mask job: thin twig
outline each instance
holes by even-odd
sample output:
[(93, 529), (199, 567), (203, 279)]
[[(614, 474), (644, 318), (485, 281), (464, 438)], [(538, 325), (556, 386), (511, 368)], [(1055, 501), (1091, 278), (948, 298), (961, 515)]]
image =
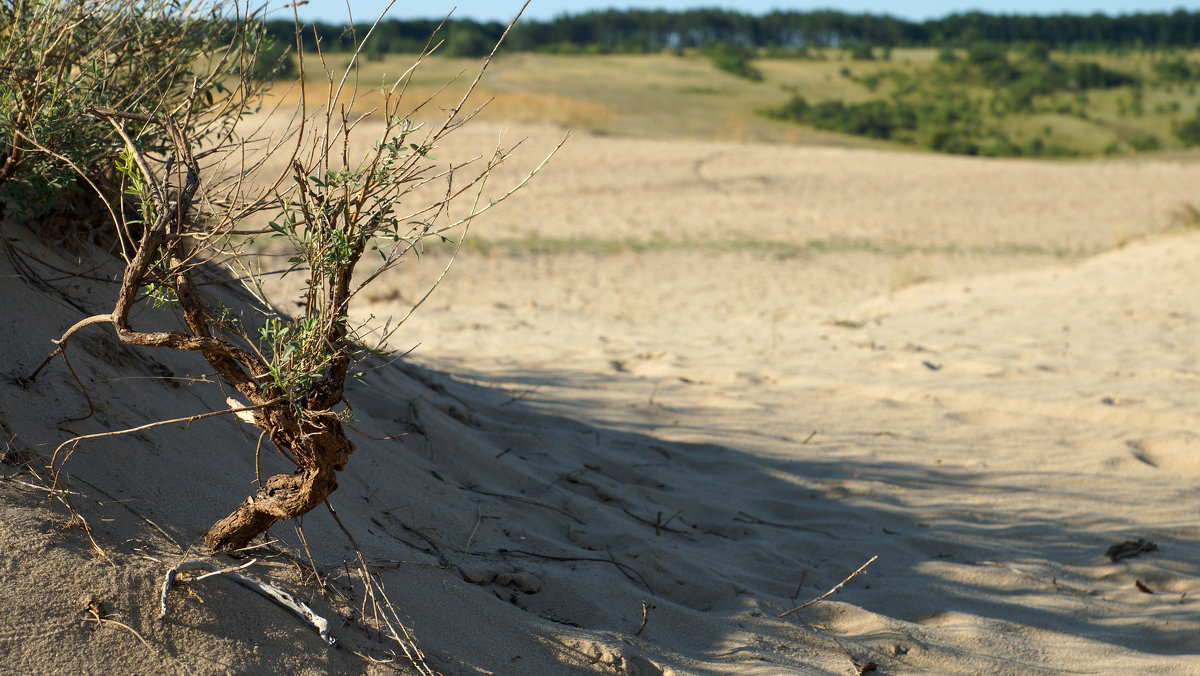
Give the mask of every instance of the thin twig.
[[(429, 545), (432, 551), (425, 552), (430, 553), (437, 557), (439, 566), (443, 568), (450, 568), (451, 564), (449, 560), (443, 553), (437, 542), (417, 529), (404, 524), (401, 524), (406, 532), (410, 532), (422, 539)], [(419, 551), (425, 551), (403, 540), (399, 540)]]
[(483, 520), (483, 515), (481, 510), (477, 505), (477, 520), (469, 536), (463, 551), (465, 554), (469, 554), (471, 544)]
[(267, 433), (267, 430), (262, 430), (256, 444), (255, 453), (255, 459), (254, 463), (255, 469), (255, 476), (259, 489), (263, 489), (264, 485), (261, 476), (261, 467), (260, 463), (261, 455), (262, 443)]
[(57, 500), (63, 504), (71, 515), (73, 520), (78, 522), (83, 529), (95, 553), (115, 568), (117, 564), (111, 559), (95, 539), (89, 523), (75, 508), (68, 495), (63, 493), (72, 493), (61, 488), (56, 475), (53, 481), (48, 482), (30, 469), (29, 471), (37, 478), (47, 484), (50, 500)]
[(379, 603), (375, 596), (377, 590), (387, 609), (392, 614), (392, 619), (388, 619), (387, 612), (382, 615), (383, 622), (387, 627), (393, 640), (399, 645), (410, 662), (422, 676), (436, 676), (436, 672), (429, 667), (414, 635), (400, 619), (398, 614), (388, 598), (381, 584), (377, 582), (371, 573), (360, 548), (353, 536), (341, 520), (329, 501), (325, 499), (325, 504), (335, 521), (354, 547), (360, 566), (360, 572), (365, 588), (366, 596), (371, 596), (374, 611), (379, 609)]
[(103, 602), (94, 598), (89, 601), (87, 611), (90, 616), (87, 620), (95, 621), (98, 625), (106, 623), (113, 624), (123, 628), (132, 633), (145, 647), (153, 652), (157, 653), (154, 647), (150, 645), (141, 634), (127, 624), (114, 620), (103, 614)]
[[(211, 417), (260, 409), (282, 402), (283, 398), (279, 397), (259, 405), (249, 406), (232, 409), (226, 409), (150, 423), (132, 428), (107, 432), (82, 435), (71, 438), (59, 445), (52, 456), (51, 466), (62, 468), (57, 459), (60, 452), (69, 444), (76, 444), (81, 441), (133, 433), (156, 427), (173, 424), (188, 423)], [(55, 470), (55, 483), (57, 483), (58, 470)], [(66, 462), (70, 454), (61, 461)]]
[(108, 322), (112, 320), (111, 315), (106, 314), (104, 315), (94, 315), (81, 320), (67, 329), (60, 339), (53, 341), (57, 346), (32, 373), (26, 379), (30, 381), (34, 381), (45, 367), (52, 361), (55, 356), (62, 354), (66, 344), (69, 339), (74, 333), (83, 328), (92, 324)]
[(581, 525), (586, 525), (586, 523), (577, 517), (563, 509), (549, 504), (528, 498), (508, 494), (498, 493), (477, 488), (470, 486), (463, 486), (464, 489), (480, 494), (526, 504), (537, 506), (557, 512), (573, 520)]
[(643, 600), (641, 603), (642, 607), (642, 619), (641, 624), (634, 635), (639, 636), (642, 634), (647, 624), (650, 611), (656, 609), (656, 606)]
[(649, 591), (654, 592), (647, 580), (635, 569), (612, 558), (561, 556), (547, 555), (523, 550), (507, 549), (502, 548), (496, 551), (502, 555), (514, 554), (549, 560), (566, 562), (583, 561), (606, 563), (614, 565), (628, 578), (641, 584)]
[(797, 611), (815, 604), (834, 594), (838, 591), (849, 581), (861, 573), (879, 557), (875, 555), (841, 582), (831, 589), (822, 595), (778, 615), (781, 619)]
[(624, 513), (638, 521), (655, 528), (655, 535), (661, 535), (662, 531), (687, 535), (686, 531), (669, 527), (669, 523), (677, 518), (682, 512), (682, 510), (678, 511), (670, 517), (663, 521), (663, 512), (658, 510), (655, 521), (651, 521), (635, 514), (628, 509), (623, 509)]
[(306, 536), (303, 529), (302, 517), (299, 517), (294, 521), (295, 529), (309, 561), (309, 565), (315, 577), (318, 586), (322, 588), (325, 586), (308, 544)]
[(0, 477), (5, 481), (15, 483), (30, 488), (47, 492), (52, 494), (57, 493), (62, 493), (70, 495), (80, 496), (83, 494), (76, 492), (61, 488), (53, 488), (41, 486), (10, 477)]
[(810, 625), (804, 623), (811, 628), (818, 629), (831, 639), (843, 653), (850, 663), (850, 667), (854, 674), (860, 675), (866, 672), (875, 670), (878, 666), (873, 662), (865, 662), (860, 664), (854, 656), (836, 636), (823, 625)]
[(762, 519), (744, 511), (739, 511), (738, 516), (733, 518), (734, 521), (740, 521), (779, 528), (804, 531), (820, 534), (835, 540), (841, 539), (832, 533), (824, 530), (799, 525), (768, 521)]
[[(148, 524), (174, 545), (181, 553), (187, 550), (164, 529), (147, 517), (130, 507), (125, 500), (119, 500), (109, 493), (95, 484), (77, 476), (72, 478), (73, 482), (78, 482), (86, 485), (98, 492), (109, 498), (112, 503), (119, 505), (135, 516)], [(69, 494), (76, 495), (82, 495), (78, 493), (59, 488), (59, 491)]]
[(59, 348), (62, 349), (61, 355), (65, 364), (72, 376), (75, 380), (88, 405), (89, 409), (88, 414), (78, 417), (68, 418), (65, 422), (77, 422), (85, 420), (91, 417), (95, 414), (96, 410), (91, 398), (78, 375), (70, 363), (63, 345)]
[(196, 582), (197, 581), (211, 577), (230, 573), (245, 569), (257, 563), (258, 559), (254, 558), (241, 565), (213, 571), (206, 573), (195, 578)]

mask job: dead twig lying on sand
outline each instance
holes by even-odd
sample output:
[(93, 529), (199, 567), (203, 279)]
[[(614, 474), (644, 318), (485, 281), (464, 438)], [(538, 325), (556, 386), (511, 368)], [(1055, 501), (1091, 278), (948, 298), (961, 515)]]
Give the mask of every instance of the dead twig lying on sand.
[[(81, 493), (64, 489), (56, 478), (52, 481), (43, 478), (27, 464), (24, 470), (44, 484), (39, 488), (48, 492), (48, 499), (52, 501), (56, 500), (64, 506), (71, 515), (71, 520), (63, 526), (68, 528), (78, 525), (83, 529), (90, 543), (95, 554), (109, 564), (116, 567), (116, 563), (112, 560), (96, 540), (89, 523), (75, 508), (71, 500), (71, 495), (83, 497)], [(37, 486), (24, 482), (19, 482), (27, 486), (36, 488)], [(11, 477), (6, 477), (11, 481)]]
[(623, 509), (625, 514), (638, 521), (654, 528), (656, 535), (660, 536), (663, 531), (674, 533), (687, 535), (686, 531), (679, 529), (669, 527), (669, 523), (677, 518), (682, 513), (682, 509), (663, 521), (663, 511), (658, 511), (655, 521), (651, 521), (635, 514), (627, 509)]
[(656, 609), (656, 606), (645, 601), (641, 601), (642, 609), (642, 619), (641, 624), (633, 636), (640, 636), (643, 632), (647, 624), (650, 611)]
[[(72, 481), (76, 481), (109, 498), (112, 503), (120, 506), (130, 513), (149, 525), (170, 542), (182, 553), (186, 551), (184, 547), (164, 529), (156, 523), (134, 509), (124, 500), (120, 500), (98, 486), (81, 478), (77, 477), (72, 477)], [(83, 497), (83, 494), (63, 489), (62, 488), (52, 489), (47, 488), (46, 490), (57, 490), (66, 494)]]
[(871, 564), (878, 559), (878, 555), (874, 556), (841, 582), (825, 593), (820, 596), (800, 605), (778, 615), (779, 619), (785, 617), (802, 609), (813, 605), (832, 595), (838, 591), (847, 583), (866, 569)]
[(196, 580), (217, 575), (225, 575), (239, 584), (275, 601), (282, 606), (292, 611), (317, 631), (322, 639), (331, 646), (336, 644), (336, 639), (330, 636), (329, 624), (327, 620), (314, 612), (305, 604), (290, 594), (269, 584), (263, 583), (236, 572), (255, 563), (258, 559), (253, 559), (245, 564), (236, 567), (223, 569), (209, 561), (195, 559), (181, 562), (167, 571), (161, 593), (161, 618), (167, 615), (167, 596), (180, 572), (192, 570), (206, 570), (207, 574), (199, 576)]
[(35, 484), (19, 480), (9, 476), (1, 476), (0, 480), (20, 485), (29, 488), (53, 494), (57, 492), (69, 495), (80, 496), (80, 493), (61, 488), (53, 488), (44, 486), (40, 486)]
[[(58, 477), (62, 468), (73, 453), (79, 442), (87, 440), (130, 434), (165, 425), (180, 424), (188, 425), (192, 422), (216, 416), (241, 413), (258, 410), (282, 402), (282, 397), (257, 405), (209, 412), (154, 422), (126, 429), (91, 434), (79, 435), (65, 441), (56, 448), (51, 458), (50, 467), (54, 469), (53, 480), (53, 485), (58, 486)], [(71, 448), (60, 461), (59, 455), (69, 444)]]
[(429, 666), (413, 632), (402, 622), (399, 614), (388, 597), (382, 585), (370, 571), (368, 565), (356, 540), (340, 518), (331, 503), (326, 499), (325, 505), (339, 527), (352, 545), (360, 565), (359, 572), (364, 586), (363, 613), (364, 624), (366, 619), (366, 601), (370, 600), (377, 625), (386, 626), (390, 638), (399, 645), (410, 663), (421, 676), (436, 676), (436, 672)]
[(561, 514), (582, 525), (586, 525), (586, 523), (574, 515), (561, 508), (542, 502), (528, 498), (484, 490), (471, 485), (463, 485), (463, 489), (479, 494), (525, 504), (541, 507)]
[(581, 561), (588, 561), (613, 564), (626, 578), (639, 583), (653, 594), (653, 590), (646, 579), (635, 569), (612, 558), (561, 556), (546, 555), (528, 551), (502, 548), (496, 551), (502, 555), (519, 555), (548, 560), (568, 562)]
[(140, 633), (125, 623), (111, 619), (111, 615), (105, 611), (104, 602), (94, 597), (90, 598), (85, 612), (89, 615), (85, 620), (95, 622), (98, 626), (105, 623), (112, 624), (123, 628), (132, 633), (145, 647), (153, 652), (157, 652), (146, 640)]

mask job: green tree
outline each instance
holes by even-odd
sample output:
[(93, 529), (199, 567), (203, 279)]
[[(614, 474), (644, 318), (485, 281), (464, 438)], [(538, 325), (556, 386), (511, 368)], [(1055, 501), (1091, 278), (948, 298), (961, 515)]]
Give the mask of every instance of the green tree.
[(481, 29), (474, 25), (466, 22), (460, 22), (452, 27), (441, 51), (443, 56), (452, 57), (478, 58), (487, 55), (490, 51), (493, 43), (486, 37)]

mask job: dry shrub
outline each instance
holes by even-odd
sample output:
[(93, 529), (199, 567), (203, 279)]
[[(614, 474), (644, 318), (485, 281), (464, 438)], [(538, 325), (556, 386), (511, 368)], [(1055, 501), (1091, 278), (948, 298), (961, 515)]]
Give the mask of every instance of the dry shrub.
[[(65, 331), (53, 356), (60, 354), (75, 333), (93, 325), (110, 324), (124, 343), (197, 352), (245, 401), (231, 403), (295, 469), (292, 473), (260, 478), (258, 491), (208, 531), (204, 541), (211, 550), (238, 551), (279, 520), (299, 517), (325, 502), (355, 447), (345, 432), (344, 387), (358, 360), (381, 350), (403, 319), (378, 330), (371, 346), (349, 318), (352, 303), (374, 280), (418, 250), (425, 239), (462, 241), (472, 220), (523, 186), (540, 166), (514, 187), (490, 195), (484, 191), (489, 175), (510, 156), (504, 147), (466, 163), (441, 165), (434, 158), (440, 143), (481, 111), (470, 98), (492, 57), (485, 58), (475, 79), (441, 108), (434, 105), (446, 97), (413, 97), (407, 85), (435, 44), (418, 56), (411, 69), (382, 92), (381, 111), (385, 121), (366, 157), (351, 157), (348, 148), (363, 116), (355, 115), (356, 61), (369, 35), (354, 36), (359, 48), (344, 71), (333, 71), (320, 53), (323, 85), (305, 84), (303, 65), (296, 86), (298, 109), (273, 111), (291, 121), (275, 137), (244, 122), (263, 88), (252, 65), (263, 40), (257, 15), (224, 0), (202, 7), (172, 2), (128, 3), (36, 1), (19, 5), (38, 29), (25, 36), (9, 28), (1, 62), (13, 67), (13, 44), (42, 55), (36, 68), (5, 82), (0, 94), (24, 107), (6, 118), (0, 189), (38, 184), (51, 191), (64, 185), (67, 173), (90, 186), (119, 233), (126, 268), (111, 312), (86, 318)], [(263, 298), (258, 268), (247, 244), (267, 236), (287, 246), (290, 273), (305, 281), (301, 309), (296, 317), (276, 312)], [(205, 299), (197, 284), (198, 275), (217, 266), (232, 270), (261, 301), (263, 318)], [(142, 303), (178, 307), (183, 321), (174, 331), (149, 331), (133, 325), (133, 310)], [(38, 111), (47, 100), (81, 120), (83, 131), (56, 142), (55, 130), (69, 122)], [(133, 48), (157, 54), (155, 78), (148, 81), (143, 68), (122, 66), (122, 55)], [(60, 468), (78, 439), (61, 446), (54, 462)], [(79, 93), (106, 89), (125, 94), (106, 99)], [(32, 97), (14, 91), (23, 78), (35, 88)], [(471, 206), (453, 218), (449, 206), (461, 199)], [(174, 36), (189, 30), (204, 40), (177, 40)], [(21, 199), (36, 210), (34, 193), (22, 192)]]

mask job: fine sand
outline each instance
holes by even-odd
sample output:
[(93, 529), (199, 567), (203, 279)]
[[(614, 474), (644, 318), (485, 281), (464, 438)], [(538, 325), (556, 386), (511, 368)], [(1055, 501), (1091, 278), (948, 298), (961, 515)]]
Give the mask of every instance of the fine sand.
[[(443, 674), (853, 674), (873, 663), (884, 674), (1200, 673), (1200, 544), (1195, 485), (1199, 477), (1200, 237), (1178, 214), (1200, 195), (1200, 163), (1150, 159), (1065, 163), (992, 160), (829, 148), (629, 140), (576, 134), (530, 188), (480, 219), (445, 281), (391, 340), (406, 357), (372, 360), (365, 383), (350, 388), (358, 446), (331, 501), (432, 668)], [(159, 619), (159, 587), (167, 567), (198, 555), (202, 532), (254, 489), (256, 431), (228, 416), (79, 443), (63, 480), (106, 560), (39, 487), (54, 448), (70, 438), (223, 408), (225, 395), (196, 356), (126, 348), (103, 326), (83, 331), (68, 354), (96, 409), (94, 415), (61, 360), (25, 388), (14, 380), (36, 367), (66, 326), (112, 306), (111, 265), (72, 280), (31, 258), (66, 269), (76, 258), (9, 225), (4, 233), (18, 251), (0, 263), (6, 379), (0, 384), (0, 420), (8, 448), (0, 474), (0, 671), (7, 673), (412, 673), (397, 644), (378, 634), (348, 540), (325, 509), (304, 518), (307, 553), (293, 524), (281, 524), (246, 574), (288, 590), (331, 621), (337, 649), (279, 607), (222, 577), (191, 582), (168, 597), (168, 617)], [(447, 249), (435, 248), (373, 284), (360, 316), (402, 316), (444, 267)], [(493, 187), (517, 180), (559, 140), (560, 130), (525, 126), (508, 134), (529, 139)], [(445, 153), (484, 153), (500, 129), (481, 122)], [(1113, 562), (1109, 547), (1140, 538), (1158, 548)], [(263, 473), (286, 471), (284, 461), (264, 451)], [(780, 618), (832, 589), (870, 560), (839, 592)], [(284, 283), (272, 291), (285, 309), (296, 291)], [(56, 289), (31, 285), (21, 265)], [(92, 600), (112, 622), (92, 622)], [(135, 322), (163, 325), (148, 309)]]

